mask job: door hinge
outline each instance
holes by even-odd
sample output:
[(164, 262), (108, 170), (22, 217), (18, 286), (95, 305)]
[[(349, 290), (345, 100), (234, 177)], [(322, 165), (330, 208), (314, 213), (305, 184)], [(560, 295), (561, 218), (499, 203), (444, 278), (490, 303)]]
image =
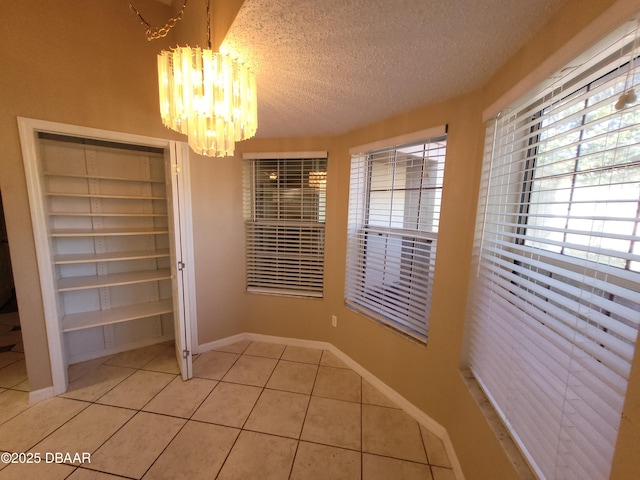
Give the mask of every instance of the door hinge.
[(174, 175), (177, 175), (181, 173), (181, 169), (179, 165), (178, 167), (178, 164), (172, 164), (172, 170)]
[(183, 353), (183, 358), (188, 358), (190, 355), (190, 351), (185, 349), (182, 353)]
[(186, 266), (184, 262), (180, 261), (178, 263), (178, 270), (180, 271), (184, 270)]

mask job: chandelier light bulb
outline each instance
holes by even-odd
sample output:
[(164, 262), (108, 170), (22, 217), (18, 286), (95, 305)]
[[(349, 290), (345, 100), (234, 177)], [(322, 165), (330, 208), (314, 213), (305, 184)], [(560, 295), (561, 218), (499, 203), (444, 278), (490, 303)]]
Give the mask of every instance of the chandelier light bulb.
[(158, 74), (160, 111), (163, 124), (168, 128), (187, 135), (190, 147), (197, 153), (208, 156), (224, 156), (233, 155), (236, 141), (248, 139), (255, 135), (257, 128), (257, 101), (255, 76), (247, 66), (242, 64), (228, 55), (197, 47), (193, 48), (186, 46), (173, 49), (169, 51), (163, 50), (158, 55)]

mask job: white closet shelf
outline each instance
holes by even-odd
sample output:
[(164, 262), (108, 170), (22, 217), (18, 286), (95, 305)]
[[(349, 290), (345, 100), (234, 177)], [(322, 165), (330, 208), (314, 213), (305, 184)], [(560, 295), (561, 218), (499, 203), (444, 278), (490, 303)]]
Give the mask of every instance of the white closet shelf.
[(171, 274), (170, 269), (164, 269), (137, 271), (95, 276), (90, 276), (68, 277), (58, 279), (58, 292), (71, 291), (118, 286), (163, 280), (171, 278)]
[(159, 227), (157, 228), (147, 228), (125, 229), (98, 229), (94, 230), (88, 229), (64, 229), (52, 230), (50, 234), (51, 237), (86, 237), (109, 236), (120, 236), (143, 235), (149, 235), (168, 234), (168, 227)]
[(47, 192), (46, 196), (59, 197), (86, 198), (118, 199), (127, 200), (161, 200), (166, 201), (166, 196), (140, 195), (121, 195), (104, 193), (104, 194), (79, 193), (61, 192)]
[(49, 212), (48, 215), (51, 216), (83, 217), (137, 217), (141, 218), (150, 217), (167, 217), (167, 213), (113, 213), (91, 212)]
[(44, 172), (45, 176), (57, 177), (76, 178), (92, 179), (103, 180), (109, 180), (130, 182), (147, 183), (159, 183), (164, 184), (166, 180), (162, 179), (150, 179), (136, 178), (116, 176), (100, 175), (81, 174), (77, 174), (54, 172)]
[(62, 254), (54, 256), (54, 264), (75, 264), (101, 262), (121, 261), (169, 257), (170, 253), (169, 249), (159, 249), (157, 250), (148, 250), (128, 251), (101, 253), (71, 254)]
[(65, 315), (62, 319), (61, 324), (63, 332), (67, 332), (77, 330), (140, 319), (170, 313), (173, 311), (172, 299), (167, 299), (154, 302), (136, 304), (99, 311), (86, 312), (70, 314)]

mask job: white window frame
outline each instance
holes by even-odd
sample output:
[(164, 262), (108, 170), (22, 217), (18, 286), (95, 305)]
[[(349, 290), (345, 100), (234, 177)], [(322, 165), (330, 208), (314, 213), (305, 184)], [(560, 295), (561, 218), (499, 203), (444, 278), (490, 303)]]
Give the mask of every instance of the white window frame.
[[(324, 267), (324, 243), (326, 216), (326, 186), (328, 155), (326, 151), (309, 151), (305, 152), (267, 152), (243, 154), (244, 167), (243, 178), (245, 241), (246, 290), (251, 293), (319, 298), (323, 297)], [(300, 162), (300, 175), (290, 168)], [(266, 172), (271, 176), (266, 181), (260, 177)], [(283, 182), (289, 182), (296, 188), (286, 188)], [(264, 200), (270, 195), (274, 200)], [(308, 171), (308, 166), (316, 165)], [(287, 174), (287, 181), (282, 177)]]
[[(437, 236), (446, 151), (446, 125), (435, 128), (352, 148), (347, 257), (345, 288), (345, 302), (347, 306), (422, 343), (427, 341), (431, 295), (436, 256)], [(429, 152), (422, 152), (422, 157), (401, 152), (413, 148), (431, 146)], [(428, 155), (437, 155), (437, 160)]]

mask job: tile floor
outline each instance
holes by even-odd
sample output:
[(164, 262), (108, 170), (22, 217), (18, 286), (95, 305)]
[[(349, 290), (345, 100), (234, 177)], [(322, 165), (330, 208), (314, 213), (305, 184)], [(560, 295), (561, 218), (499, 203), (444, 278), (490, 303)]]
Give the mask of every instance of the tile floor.
[(0, 390), (10, 387), (15, 390), (29, 392), (29, 386), (27, 380), (27, 373), (23, 350), (20, 322), (15, 295), (10, 300), (0, 307), (0, 373)]
[[(172, 345), (156, 345), (71, 366), (69, 370), (70, 386), (67, 393), (29, 406), (24, 381), (10, 367), (20, 361), (3, 360), (8, 351), (0, 353), (0, 362), (6, 362), (0, 373), (0, 451), (40, 453), (40, 464), (0, 464), (0, 479), (38, 479), (103, 480), (123, 478), (138, 479), (348, 479), (383, 480), (414, 479), (451, 480), (455, 477), (441, 441), (405, 413), (328, 351), (257, 342), (241, 342), (202, 354), (194, 360), (194, 378), (186, 383), (180, 379)], [(55, 453), (90, 453), (90, 463), (69, 457), (62, 463), (52, 463)]]

